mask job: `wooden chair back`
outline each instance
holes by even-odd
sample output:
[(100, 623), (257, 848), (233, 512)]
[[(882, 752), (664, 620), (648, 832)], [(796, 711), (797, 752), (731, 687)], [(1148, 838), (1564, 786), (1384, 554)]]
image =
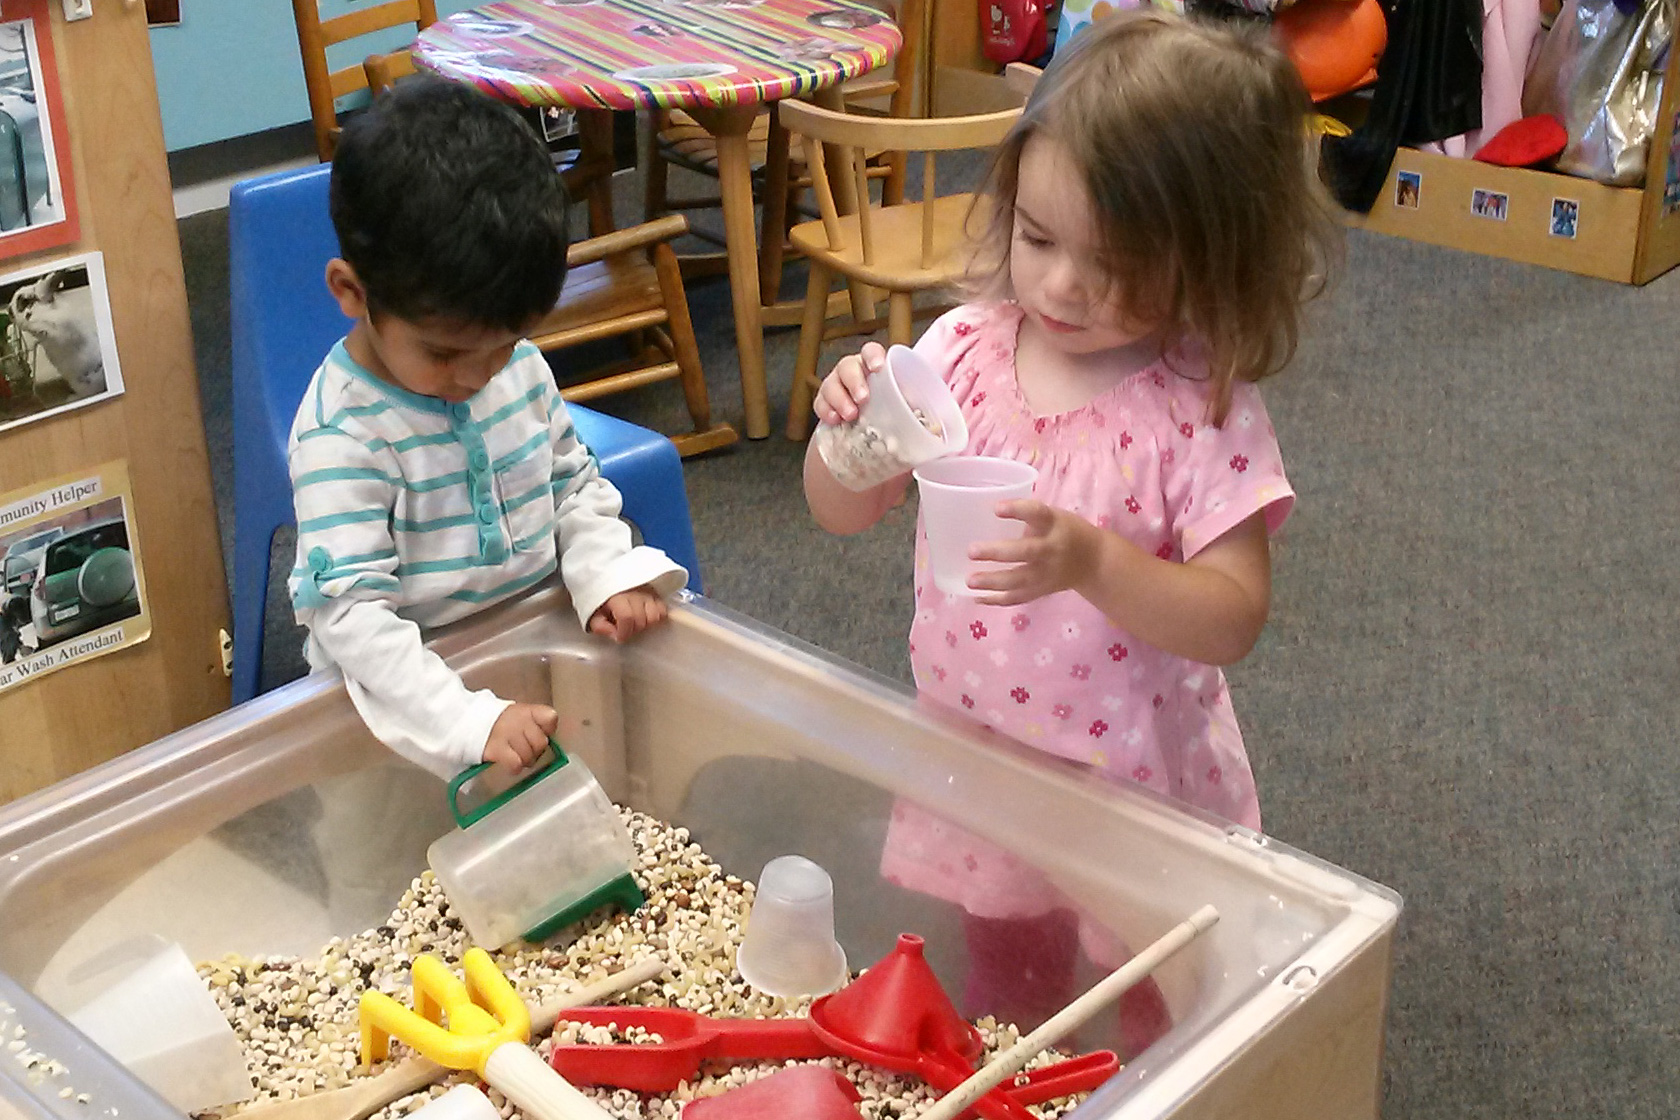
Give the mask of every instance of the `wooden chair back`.
[(323, 162), (331, 158), (338, 133), (336, 99), (367, 88), (367, 75), (361, 61), (331, 70), (327, 55), (330, 47), (383, 29), (412, 25), (417, 33), (438, 20), (434, 0), (390, 0), (323, 21), (320, 17), (319, 0), (293, 0), (294, 14), (318, 152)]
[(801, 141), (830, 249), (837, 252), (849, 248), (832, 189), (826, 144), (841, 162), (836, 170), (855, 181), (859, 204), (857, 227), (864, 264), (873, 264), (875, 256), (871, 212), (878, 207), (868, 203), (868, 153), (888, 151), (897, 155), (922, 154), (921, 268), (933, 267), (936, 254), (933, 200), (937, 197), (935, 153), (990, 148), (999, 143), (1021, 115), (1019, 107), (973, 116), (925, 119), (869, 116), (836, 112), (803, 102), (789, 100), (778, 106), (783, 126)]

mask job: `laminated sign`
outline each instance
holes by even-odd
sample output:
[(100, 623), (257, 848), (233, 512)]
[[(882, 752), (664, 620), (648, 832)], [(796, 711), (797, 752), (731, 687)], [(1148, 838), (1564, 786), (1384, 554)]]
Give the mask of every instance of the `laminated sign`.
[(132, 502), (126, 463), (117, 461), (0, 496), (0, 560), (4, 581), (0, 591), (0, 693), (53, 671), (142, 641), (150, 635), (150, 618), (132, 515)]

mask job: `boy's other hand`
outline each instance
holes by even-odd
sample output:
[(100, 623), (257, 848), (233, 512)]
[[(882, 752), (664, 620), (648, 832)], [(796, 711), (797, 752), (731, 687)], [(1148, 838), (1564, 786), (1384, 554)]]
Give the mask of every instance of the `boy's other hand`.
[(867, 381), (869, 374), (884, 368), (886, 360), (886, 351), (879, 343), (870, 342), (865, 344), (859, 354), (842, 359), (822, 382), (814, 403), (814, 410), (821, 423), (833, 425), (855, 420), (863, 403), (868, 399)]
[(541, 754), (558, 727), (558, 712), (545, 705), (515, 702), (507, 707), (493, 725), (482, 756), (482, 761), (496, 764), (511, 773), (516, 774), (532, 764)]
[(588, 628), (590, 632), (611, 638), (615, 641), (622, 642), (665, 620), (668, 615), (668, 609), (664, 599), (645, 586), (617, 594), (609, 598), (591, 617)]

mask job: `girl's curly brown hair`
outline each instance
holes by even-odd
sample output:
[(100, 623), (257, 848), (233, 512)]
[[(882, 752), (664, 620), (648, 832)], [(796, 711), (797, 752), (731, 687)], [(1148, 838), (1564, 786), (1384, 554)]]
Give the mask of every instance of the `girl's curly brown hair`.
[(1189, 20), (1148, 9), (1118, 14), (1080, 33), (1041, 76), (1016, 125), (997, 150), (974, 212), (979, 221), (969, 295), (980, 298), (1009, 298), (1009, 253), (1014, 231), (1014, 202), (1023, 147), (1036, 135), (1055, 141), (1080, 173), (1099, 226), (1100, 243), (1092, 248), (1130, 319), (1161, 325), (1169, 351), (1180, 342), (1197, 344), (1209, 363), (1213, 422), (1223, 423), (1234, 379), (1255, 381), (1279, 370), (1295, 354), (1303, 303), (1321, 292), (1339, 248), (1339, 227), (1317, 173), (1315, 145), (1306, 126), (1311, 103), (1291, 63), (1257, 29)]

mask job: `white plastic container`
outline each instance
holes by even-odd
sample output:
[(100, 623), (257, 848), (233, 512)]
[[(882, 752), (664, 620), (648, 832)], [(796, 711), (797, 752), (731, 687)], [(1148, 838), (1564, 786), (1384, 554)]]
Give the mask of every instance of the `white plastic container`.
[(995, 563), (970, 560), (969, 551), (975, 544), (1019, 538), (1024, 531), (1024, 522), (997, 517), (994, 511), (998, 502), (1030, 498), (1038, 472), (1031, 465), (1008, 459), (976, 456), (951, 459), (925, 464), (914, 472), (920, 497), (921, 516), (928, 543), (929, 562), (936, 587), (948, 595), (977, 596), (967, 584), (971, 574), (1001, 566)]
[(638, 909), (645, 900), (630, 873), (636, 851), (618, 812), (588, 768), (580, 760), (568, 759), (556, 744), (552, 761), (538, 772), (466, 814), (459, 809), (459, 792), (466, 782), (487, 769), (487, 764), (466, 770), (451, 783), (448, 799), (459, 828), (432, 843), (426, 859), (473, 942), (492, 951), (520, 937), (538, 942), (603, 905), (615, 902), (628, 912)]
[(75, 971), (76, 994), (89, 997), (67, 1016), (70, 1022), (174, 1106), (189, 1114), (245, 1100), (253, 1094), (253, 1085), (239, 1040), (181, 946), (154, 935), (145, 935), (117, 945)]
[(737, 959), (737, 969), (748, 984), (769, 994), (786, 998), (823, 995), (840, 987), (849, 978), (845, 953), (835, 937), (833, 881), (826, 869), (799, 855), (785, 855), (767, 862), (757, 881), (757, 890)]
[(851, 490), (862, 491), (903, 474), (920, 464), (964, 450), (969, 434), (959, 406), (940, 376), (913, 349), (898, 344), (889, 349), (885, 365), (868, 377), (869, 392), (855, 420), (837, 425), (820, 424), (812, 437), (818, 453), (837, 481)]

